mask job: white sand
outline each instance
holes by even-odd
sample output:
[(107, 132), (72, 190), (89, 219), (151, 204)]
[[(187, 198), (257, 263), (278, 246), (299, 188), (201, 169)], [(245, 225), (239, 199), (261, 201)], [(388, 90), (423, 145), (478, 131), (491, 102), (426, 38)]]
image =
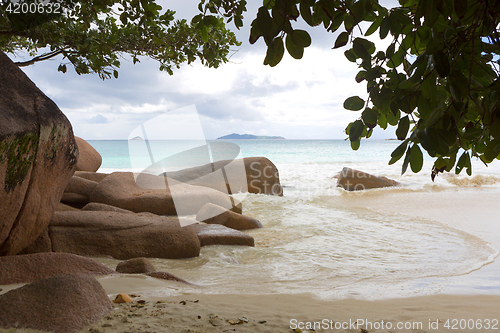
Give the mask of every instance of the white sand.
[[(81, 331), (97, 333), (152, 332), (294, 332), (293, 328), (304, 328), (303, 332), (308, 332), (308, 326), (319, 332), (500, 332), (500, 264), (497, 257), (494, 262), (466, 275), (446, 278), (447, 286), (436, 295), (370, 301), (349, 299), (337, 300), (320, 300), (308, 294), (250, 295), (206, 295), (201, 288), (199, 293), (183, 293), (183, 284), (138, 276), (107, 277), (99, 279), (112, 300), (118, 292), (138, 293), (132, 304), (115, 304), (115, 310), (100, 321)], [(388, 191), (383, 195), (360, 194), (356, 196), (349, 194), (338, 200), (346, 200), (346, 204), (378, 210), (382, 212), (411, 215), (442, 223), (490, 243), (493, 248), (500, 249), (500, 223), (497, 216), (500, 194), (477, 190), (477, 197), (474, 189), (468, 189), (468, 196), (458, 191), (449, 193), (448, 199), (444, 203), (440, 194), (435, 192), (401, 193)], [(155, 297), (154, 290), (161, 288), (171, 290), (173, 296)], [(392, 202), (399, 202), (399, 205), (387, 205)], [(28, 330), (18, 330), (14, 332), (31, 332)]]

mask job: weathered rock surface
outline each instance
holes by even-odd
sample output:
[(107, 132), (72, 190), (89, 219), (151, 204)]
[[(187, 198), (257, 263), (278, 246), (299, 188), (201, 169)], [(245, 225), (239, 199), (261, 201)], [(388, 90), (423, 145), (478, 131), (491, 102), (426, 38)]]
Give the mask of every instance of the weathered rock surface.
[(177, 219), (159, 216), (148, 213), (134, 214), (103, 211), (80, 211), (76, 212), (56, 212), (47, 230), (29, 247), (22, 252), (27, 253), (48, 249), (54, 252), (72, 253), (87, 256), (110, 256), (114, 258), (124, 260), (139, 257), (168, 258), (173, 259), (194, 257), (199, 255), (200, 247), (199, 239), (193, 230), (182, 228)]
[(229, 196), (219, 191), (209, 188), (181, 183), (174, 180), (168, 180), (164, 177), (145, 174), (141, 174), (136, 181), (133, 174), (128, 172), (115, 172), (103, 179), (96, 187), (90, 198), (90, 202), (95, 202), (102, 203), (136, 212), (149, 212), (160, 215), (179, 215), (179, 216), (196, 214), (205, 203), (211, 202), (227, 208), (232, 208), (231, 200)]
[(78, 151), (70, 123), (54, 102), (42, 93), (30, 80), (4, 53), (0, 52), (0, 204), (0, 255), (14, 255), (34, 241), (47, 226), (60, 199), (67, 182), (74, 172)]
[(60, 202), (60, 204), (59, 202), (56, 208), (56, 211), (78, 211), (79, 209), (65, 204)]
[(89, 180), (96, 182), (99, 182), (109, 175), (109, 174), (93, 172), (81, 171), (75, 171), (74, 176), (75, 176)]
[(199, 238), (201, 246), (214, 245), (237, 245), (254, 246), (254, 238), (247, 234), (240, 231), (225, 227), (226, 226), (215, 224), (195, 224), (184, 227), (186, 229), (191, 229), (195, 231)]
[(342, 187), (346, 190), (350, 191), (370, 189), (377, 188), (389, 187), (399, 185), (397, 181), (392, 180), (385, 177), (378, 177), (364, 172), (349, 168), (344, 167), (338, 176), (337, 181), (337, 186)]
[(72, 176), (74, 177), (71, 177), (64, 191), (66, 193), (76, 193), (84, 196), (89, 200), (90, 197), (95, 188), (98, 184), (98, 182), (93, 181), (83, 178), (76, 176)]
[(110, 211), (122, 213), (135, 214), (132, 211), (116, 207), (110, 205), (92, 202), (87, 204), (80, 210), (85, 211)]
[(146, 275), (155, 278), (165, 280), (180, 282), (187, 284), (192, 285), (191, 283), (168, 272), (154, 271), (155, 272), (151, 272), (144, 274)]
[(119, 263), (116, 268), (116, 271), (120, 273), (130, 274), (134, 274), (147, 273), (153, 272), (156, 270), (152, 263), (148, 259), (143, 257), (138, 257), (140, 258), (135, 258), (124, 261)]
[(0, 285), (4, 285), (18, 283), (28, 283), (61, 274), (78, 273), (84, 273), (94, 275), (104, 275), (111, 274), (116, 272), (97, 262), (91, 259), (72, 254), (62, 253), (39, 253), (35, 254), (10, 256), (0, 257)]
[[(250, 157), (246, 158), (233, 160), (223, 160), (197, 167), (190, 168), (172, 172), (163, 173), (163, 175), (181, 182), (201, 186), (210, 187), (216, 189), (225, 193), (229, 193), (227, 189), (226, 178), (230, 188), (230, 193), (246, 192), (259, 194), (276, 195), (282, 196), (283, 192), (279, 179), (279, 172), (275, 165), (268, 159), (264, 157)], [(226, 176), (225, 178), (221, 170), (224, 169)]]
[(220, 206), (211, 203), (207, 203), (199, 211), (196, 216), (196, 221), (203, 222), (209, 224), (219, 224), (237, 230), (246, 230), (251, 229), (262, 228), (263, 226), (260, 221), (251, 217), (239, 214)]
[(76, 176), (73, 176), (69, 181), (64, 191), (61, 201), (63, 203), (80, 208), (86, 204), (90, 202), (90, 196), (94, 190), (98, 183), (87, 179)]
[(100, 319), (112, 310), (112, 306), (105, 291), (96, 279), (88, 274), (67, 274), (60, 275), (37, 281), (17, 289), (12, 290), (0, 296), (0, 327), (7, 328), (28, 328), (59, 333), (70, 333), (77, 332)]
[(80, 171), (95, 172), (99, 169), (102, 163), (102, 158), (100, 154), (87, 142), (83, 139), (75, 136), (76, 143), (78, 146), (79, 151), (79, 155), (78, 160), (76, 166), (76, 171)]

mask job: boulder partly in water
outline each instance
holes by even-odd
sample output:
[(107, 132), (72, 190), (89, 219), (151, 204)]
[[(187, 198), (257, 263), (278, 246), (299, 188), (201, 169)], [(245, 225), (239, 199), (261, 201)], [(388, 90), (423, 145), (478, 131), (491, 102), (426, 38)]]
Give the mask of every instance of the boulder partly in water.
[(378, 177), (365, 172), (345, 167), (343, 169), (337, 177), (337, 187), (341, 187), (349, 191), (365, 190), (368, 189), (390, 187), (400, 185), (397, 181), (392, 180), (385, 177)]

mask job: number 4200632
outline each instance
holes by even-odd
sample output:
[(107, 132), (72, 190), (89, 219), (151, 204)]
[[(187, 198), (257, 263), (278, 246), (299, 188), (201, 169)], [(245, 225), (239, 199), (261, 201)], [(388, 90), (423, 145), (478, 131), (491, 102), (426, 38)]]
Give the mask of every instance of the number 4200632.
[(471, 319), (467, 320), (463, 319), (448, 319), (444, 325), (443, 324), (444, 328), (451, 330), (462, 330), (466, 329), (473, 330), (499, 330), (499, 319), (476, 319), (478, 320)]
[(41, 14), (45, 13), (48, 14), (62, 14), (62, 8), (60, 2), (50, 2), (42, 3), (44, 2), (37, 3), (35, 2), (31, 3), (19, 2), (15, 3), (9, 2), (5, 11), (11, 14), (37, 14), (35, 13)]

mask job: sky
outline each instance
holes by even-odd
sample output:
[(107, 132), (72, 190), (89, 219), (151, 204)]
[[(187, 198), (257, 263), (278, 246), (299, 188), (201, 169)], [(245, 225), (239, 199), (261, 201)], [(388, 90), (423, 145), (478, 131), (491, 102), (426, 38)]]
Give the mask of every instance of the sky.
[[(354, 95), (366, 98), (366, 87), (364, 83), (356, 83), (354, 78), (359, 69), (356, 64), (348, 61), (343, 54), (345, 49), (332, 49), (337, 35), (325, 31), (323, 27), (310, 28), (303, 21), (295, 23), (294, 28), (308, 29), (312, 38), (312, 45), (306, 49), (301, 60), (294, 59), (286, 52), (280, 64), (273, 68), (263, 65), (266, 49), (263, 39), (251, 46), (248, 41), (250, 25), (257, 12), (260, 1), (249, 1), (243, 27), (238, 32), (230, 22), (229, 27), (235, 32), (242, 45), (236, 49), (229, 62), (216, 69), (209, 69), (197, 62), (191, 65), (184, 65), (171, 76), (165, 72), (160, 72), (158, 62), (143, 58), (140, 63), (134, 65), (126, 58), (122, 60), (118, 79), (101, 80), (97, 75), (77, 75), (71, 67), (65, 75), (57, 71), (61, 58), (44, 61), (22, 69), (43, 92), (57, 104), (72, 124), (75, 135), (88, 140), (126, 140), (134, 130), (142, 124), (166, 113), (192, 105), (196, 107), (205, 138), (209, 140), (232, 133), (277, 136), (282, 136), (288, 139), (346, 139), (344, 130), (348, 123), (360, 117), (360, 112), (347, 111), (342, 106), (345, 99)], [(182, 1), (165, 0), (160, 2), (164, 9), (169, 8), (177, 12), (176, 18), (191, 18), (198, 13), (196, 0)], [(394, 128), (389, 127), (386, 131), (377, 128), (372, 139), (394, 138)], [(9, 55), (15, 61), (20, 61), (24, 57)]]

